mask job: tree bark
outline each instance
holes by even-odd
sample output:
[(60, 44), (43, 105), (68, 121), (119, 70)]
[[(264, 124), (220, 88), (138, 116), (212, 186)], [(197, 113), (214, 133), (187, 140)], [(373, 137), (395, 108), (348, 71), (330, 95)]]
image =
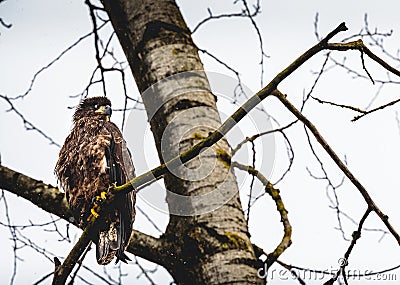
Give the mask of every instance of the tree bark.
[[(161, 0), (104, 0), (103, 4), (110, 18), (129, 63), (145, 105), (158, 151), (160, 161), (164, 162), (190, 147), (216, 129), (221, 123), (216, 106), (216, 99), (212, 93), (195, 45), (175, 1)], [(236, 284), (263, 283), (263, 280), (257, 277), (257, 268), (261, 267), (256, 258), (249, 237), (248, 229), (240, 203), (236, 178), (230, 168), (230, 149), (226, 140), (222, 140), (211, 149), (204, 152), (200, 158), (192, 160), (164, 177), (170, 214), (169, 224), (162, 238), (165, 242), (164, 252), (171, 254), (168, 262), (163, 263), (178, 284)]]

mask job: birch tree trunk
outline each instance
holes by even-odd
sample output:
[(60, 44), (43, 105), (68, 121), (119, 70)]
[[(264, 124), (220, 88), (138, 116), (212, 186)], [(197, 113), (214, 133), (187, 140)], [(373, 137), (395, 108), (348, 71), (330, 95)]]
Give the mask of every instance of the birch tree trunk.
[[(195, 45), (192, 40), (191, 35), (175, 2), (170, 0), (104, 0), (103, 3), (108, 13), (123, 49), (127, 57), (137, 85), (141, 93), (149, 119), (161, 162), (166, 161), (196, 143), (221, 124), (216, 105), (216, 98), (212, 93)], [(230, 151), (228, 143), (224, 140), (202, 154), (200, 158), (192, 160), (164, 177), (170, 214), (169, 224), (163, 236), (165, 252), (171, 259), (163, 264), (173, 277), (177, 284), (235, 284), (264, 283), (257, 275), (259, 265), (250, 242), (248, 230), (238, 194), (238, 188), (235, 176), (230, 168)]]

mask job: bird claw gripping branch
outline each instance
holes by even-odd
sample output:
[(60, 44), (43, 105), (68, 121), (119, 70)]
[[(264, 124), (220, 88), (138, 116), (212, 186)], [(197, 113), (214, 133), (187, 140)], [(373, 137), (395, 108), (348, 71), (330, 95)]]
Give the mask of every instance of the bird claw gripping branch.
[(100, 195), (95, 196), (92, 201), (93, 206), (91, 209), (91, 214), (88, 218), (88, 222), (90, 220), (93, 215), (94, 218), (98, 218), (99, 216), (99, 212), (98, 214), (101, 205), (107, 198), (107, 192), (103, 191), (100, 194)]

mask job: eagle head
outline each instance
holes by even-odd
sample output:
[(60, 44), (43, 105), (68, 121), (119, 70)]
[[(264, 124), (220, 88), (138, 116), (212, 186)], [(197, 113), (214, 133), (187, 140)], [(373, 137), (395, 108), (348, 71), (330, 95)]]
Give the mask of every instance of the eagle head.
[(112, 113), (111, 108), (111, 103), (108, 98), (103, 96), (93, 97), (84, 99), (78, 106), (73, 116), (74, 123), (78, 122), (81, 118), (93, 118), (104, 119), (108, 120)]

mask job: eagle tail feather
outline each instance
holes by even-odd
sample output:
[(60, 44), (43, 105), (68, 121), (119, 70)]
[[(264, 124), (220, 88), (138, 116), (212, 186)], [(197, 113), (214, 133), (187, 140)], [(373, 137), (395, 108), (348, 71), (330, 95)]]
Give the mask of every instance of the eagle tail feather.
[(124, 251), (126, 246), (125, 242), (127, 237), (126, 238), (127, 233), (125, 228), (125, 224), (123, 214), (122, 212), (119, 212), (119, 222), (120, 220), (119, 226), (118, 239), (118, 243), (119, 247), (116, 254), (117, 257), (116, 262), (121, 261), (125, 263), (129, 263), (127, 262), (132, 260), (124, 253)]
[(127, 236), (131, 233), (127, 231), (123, 213), (119, 212), (118, 214), (116, 213), (119, 217), (118, 221), (114, 221), (110, 223), (108, 228), (106, 229), (99, 230), (98, 241), (96, 249), (96, 254), (97, 262), (102, 265), (109, 264), (114, 257), (117, 256), (116, 262), (121, 261), (127, 263), (132, 260), (124, 253), (126, 248), (126, 244)]
[(119, 249), (119, 242), (118, 231), (116, 227), (116, 223), (112, 221), (109, 228), (105, 230), (100, 230), (99, 232), (98, 241), (96, 249), (96, 256), (98, 264), (102, 265), (106, 265), (110, 263), (116, 254)]
[(120, 253), (118, 249), (117, 256), (116, 254), (117, 258), (115, 264), (116, 264), (120, 261), (127, 264), (129, 263), (127, 262), (132, 260), (123, 252), (125, 251), (120, 251)]

